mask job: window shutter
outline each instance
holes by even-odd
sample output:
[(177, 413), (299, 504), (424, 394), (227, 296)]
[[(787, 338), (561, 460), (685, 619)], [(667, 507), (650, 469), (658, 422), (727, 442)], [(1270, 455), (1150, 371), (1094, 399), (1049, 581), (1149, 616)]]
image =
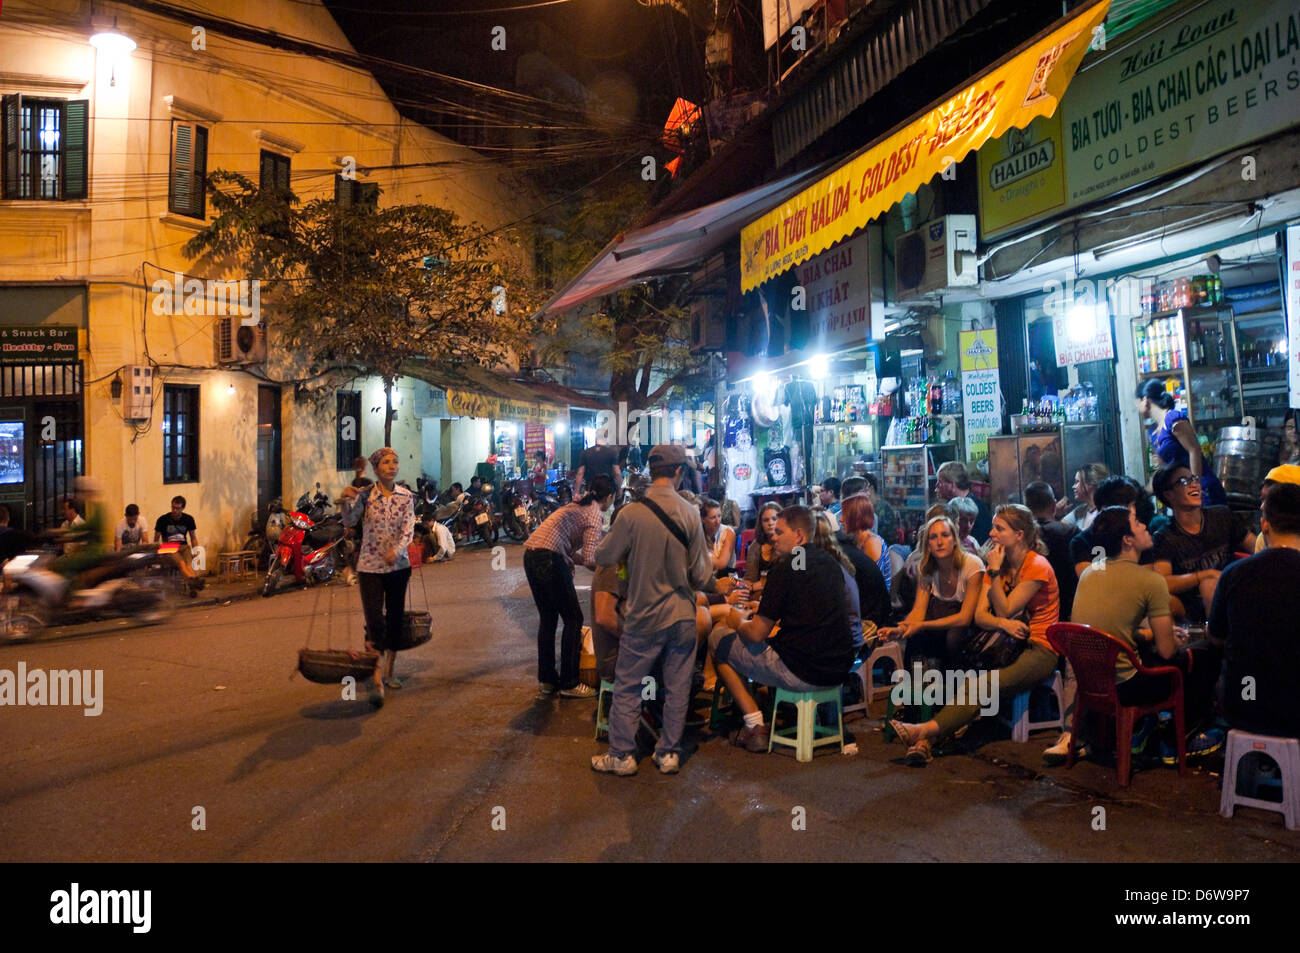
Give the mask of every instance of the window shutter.
[(19, 140), (21, 124), (21, 94), (4, 95), (0, 102), (0, 123), (3, 139), (3, 160), (0, 175), (1, 197), (8, 199), (18, 198), (20, 194), (20, 163)]
[(275, 184), (279, 194), (287, 194), (290, 190), (290, 161), (287, 157), (279, 156), (275, 156), (276, 172)]
[(194, 217), (202, 219), (206, 217), (206, 155), (208, 139), (208, 128), (195, 125), (194, 130), (194, 156), (192, 181)]
[(194, 126), (188, 122), (173, 121), (170, 194), (169, 203), (169, 211), (189, 216), (194, 215)]
[(63, 143), (64, 177), (64, 199), (85, 199), (87, 195), (88, 117), (88, 100), (75, 100), (65, 103)]
[(260, 154), (260, 173), (259, 177), (260, 187), (261, 191), (268, 191), (274, 188), (275, 180), (274, 159), (273, 154), (263, 150)]

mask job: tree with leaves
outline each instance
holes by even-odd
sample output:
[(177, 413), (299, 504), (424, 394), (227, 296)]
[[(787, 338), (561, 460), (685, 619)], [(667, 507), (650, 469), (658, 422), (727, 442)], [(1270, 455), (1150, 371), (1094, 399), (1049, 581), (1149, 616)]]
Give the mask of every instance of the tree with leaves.
[(268, 308), (281, 345), (305, 358), (311, 375), (344, 369), (381, 378), (385, 392), (385, 444), (391, 444), (392, 388), (405, 370), (420, 362), (498, 366), (532, 346), (537, 295), (520, 277), (523, 271), (508, 260), (507, 243), (476, 225), (463, 223), (450, 210), (423, 204), (378, 208), (376, 201), (344, 205), (325, 197), (301, 204), (287, 189), (263, 189), (239, 173), (217, 170), (207, 176), (214, 220), (186, 244), (183, 252), (200, 262), (227, 269), (242, 266), (263, 281), (262, 304)]
[[(632, 409), (648, 408), (675, 391), (709, 393), (706, 357), (690, 353), (689, 281), (681, 276), (647, 282), (603, 297), (596, 308), (586, 307), (541, 350), (542, 363), (562, 363), (567, 351), (590, 349), (593, 340), (609, 350), (600, 356), (610, 372), (610, 397), (615, 406), (622, 400)], [(634, 183), (596, 193), (588, 192), (568, 216), (540, 232), (538, 239), (557, 279), (556, 286), (561, 286), (596, 256), (613, 237), (647, 212), (649, 195), (642, 185)]]

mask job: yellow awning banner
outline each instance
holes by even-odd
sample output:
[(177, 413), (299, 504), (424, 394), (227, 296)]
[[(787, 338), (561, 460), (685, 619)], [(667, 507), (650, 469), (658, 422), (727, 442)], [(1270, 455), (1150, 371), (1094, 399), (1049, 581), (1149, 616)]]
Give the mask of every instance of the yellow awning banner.
[(1052, 115), (1107, 13), (1110, 0), (1102, 0), (998, 65), (960, 93), (882, 138), (821, 180), (745, 227), (741, 232), (742, 290), (748, 292), (768, 279), (813, 257), (863, 226), (967, 154), (1013, 127), (1023, 127), (1039, 116)]

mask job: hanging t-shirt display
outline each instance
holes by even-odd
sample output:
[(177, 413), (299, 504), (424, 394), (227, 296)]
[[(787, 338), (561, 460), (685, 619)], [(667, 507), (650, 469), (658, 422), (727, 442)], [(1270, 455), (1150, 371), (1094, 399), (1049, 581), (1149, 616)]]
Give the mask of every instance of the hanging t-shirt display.
[(764, 451), (764, 466), (769, 486), (780, 487), (791, 485), (792, 478), (791, 455), (788, 447), (783, 446), (775, 449), (768, 449)]
[(724, 456), (727, 468), (727, 497), (736, 501), (742, 510), (753, 510), (753, 501), (750, 494), (756, 487), (758, 483), (757, 454), (750, 431), (746, 428), (739, 431), (735, 445), (724, 450)]

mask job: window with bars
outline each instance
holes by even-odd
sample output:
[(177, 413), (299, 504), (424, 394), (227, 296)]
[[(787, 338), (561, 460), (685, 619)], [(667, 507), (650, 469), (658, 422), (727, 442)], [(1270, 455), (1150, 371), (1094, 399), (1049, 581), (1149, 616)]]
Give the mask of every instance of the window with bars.
[[(338, 471), (351, 470), (355, 459), (361, 455), (361, 391), (337, 391), (336, 461)], [(351, 424), (347, 425), (350, 418)]]
[(378, 184), (357, 181), (340, 175), (335, 175), (335, 201), (340, 207), (365, 206), (373, 208), (377, 207), (379, 190)]
[(261, 149), (260, 156), (260, 188), (264, 191), (273, 191), (285, 193), (290, 192), (290, 160), (287, 156)]
[(66, 200), (87, 198), (88, 101), (41, 99), (12, 94), (0, 97), (0, 136), (2, 159), (0, 166), (0, 196), (6, 199)]
[(162, 422), (163, 444), (164, 483), (180, 483), (199, 482), (199, 387), (195, 385), (164, 385), (163, 399), (164, 405)]
[(168, 202), (169, 211), (176, 214), (203, 219), (206, 213), (205, 199), (206, 157), (208, 138), (208, 129), (193, 122), (173, 119), (172, 128)]

